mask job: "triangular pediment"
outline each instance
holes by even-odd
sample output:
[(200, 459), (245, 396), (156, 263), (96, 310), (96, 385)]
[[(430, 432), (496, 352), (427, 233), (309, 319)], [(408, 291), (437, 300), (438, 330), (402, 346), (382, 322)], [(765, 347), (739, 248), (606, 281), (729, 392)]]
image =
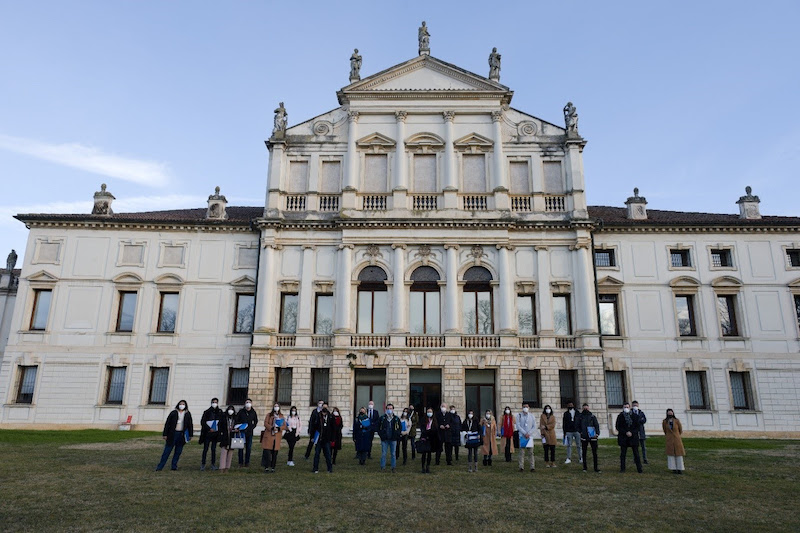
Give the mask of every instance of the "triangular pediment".
[(28, 282), (53, 283), (58, 282), (58, 278), (47, 272), (43, 270), (35, 273), (27, 277)]
[(493, 147), (493, 141), (476, 133), (471, 133), (453, 142), (456, 148), (468, 148), (473, 146), (481, 148), (489, 148)]
[(620, 287), (624, 285), (622, 281), (611, 276), (606, 276), (598, 281), (598, 285), (604, 286), (609, 287), (607, 286)]
[(242, 287), (251, 287), (255, 285), (256, 281), (252, 276), (245, 275), (231, 282), (232, 285)]
[(789, 283), (788, 286), (791, 288), (795, 288), (800, 289), (800, 278), (797, 279)]
[(356, 144), (360, 147), (365, 148), (376, 146), (385, 147), (394, 147), (396, 143), (394, 140), (378, 132), (374, 132), (358, 140)]

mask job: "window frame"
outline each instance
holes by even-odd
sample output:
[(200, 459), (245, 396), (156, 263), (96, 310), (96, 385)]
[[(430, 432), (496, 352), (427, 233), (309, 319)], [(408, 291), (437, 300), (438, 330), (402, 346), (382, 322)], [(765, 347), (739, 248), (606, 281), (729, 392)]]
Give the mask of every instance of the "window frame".
[[(36, 381), (38, 377), (38, 369), (39, 365), (18, 365), (17, 370), (18, 381), (16, 389), (16, 393), (14, 403), (22, 405), (34, 405), (34, 398), (36, 390)], [(34, 369), (35, 374), (33, 378), (33, 385), (30, 393), (30, 401), (26, 401), (22, 398), (23, 392), (23, 387), (25, 384), (25, 378), (27, 373), (30, 369)], [(26, 397), (29, 393), (25, 393)]]
[[(567, 321), (568, 331), (566, 335), (555, 335), (561, 337), (568, 337), (574, 335), (573, 323), (572, 322), (571, 298), (571, 294), (566, 292), (559, 292), (557, 293), (553, 293), (551, 297), (553, 301), (557, 298), (565, 298), (566, 305)], [(553, 322), (555, 327), (555, 304), (552, 305), (553, 317)]]
[[(336, 304), (334, 294), (329, 292), (315, 292), (314, 307), (314, 323), (313, 330), (315, 335), (333, 335), (335, 330), (334, 323), (335, 325), (335, 318)], [(319, 297), (329, 297), (333, 299), (333, 302), (331, 318), (331, 333), (321, 333), (318, 331), (319, 321)]]
[[(719, 327), (720, 334), (721, 338), (734, 338), (741, 337), (742, 334), (738, 318), (738, 299), (736, 294), (726, 293), (715, 293), (715, 301)], [(725, 298), (727, 311), (728, 313), (731, 325), (732, 333), (726, 334), (723, 327), (722, 321), (722, 317), (720, 313), (720, 300)]]
[[(733, 246), (721, 245), (708, 245), (709, 261), (709, 269), (713, 271), (718, 271), (725, 270), (732, 271), (737, 269), (735, 260), (734, 259), (734, 250)], [(727, 256), (728, 265), (714, 265), (714, 255), (720, 255), (720, 257)]]
[[(693, 251), (691, 246), (687, 246), (680, 244), (675, 245), (667, 245), (667, 253), (668, 271), (692, 271), (696, 270), (696, 262), (693, 256)], [(685, 255), (688, 264), (678, 266), (674, 266), (672, 260), (674, 254)]]
[[(626, 378), (627, 378), (627, 374), (625, 370), (605, 370), (604, 374), (605, 384), (606, 400), (607, 408), (622, 408), (624, 404), (628, 402), (628, 390)], [(617, 403), (612, 404), (608, 393), (609, 375), (610, 374), (618, 375), (620, 379), (622, 398), (622, 402), (617, 404)]]
[[(618, 269), (617, 259), (616, 254), (616, 249), (611, 247), (596, 247), (593, 252), (594, 266), (599, 269)], [(602, 265), (598, 264), (597, 258), (599, 253), (602, 254), (608, 254), (609, 260), (609, 265)]]
[[(523, 403), (528, 403), (531, 408), (538, 409), (542, 407), (541, 375), (541, 371), (538, 369), (523, 369), (521, 374), (522, 396)], [(533, 399), (525, 397), (525, 379), (526, 375), (530, 376), (534, 379), (536, 395)]]
[[(286, 291), (281, 293), (280, 305), (279, 328), (278, 333), (284, 335), (296, 335), (298, 319), (299, 319), (299, 292)], [(294, 321), (295, 323), (295, 331), (291, 332), (284, 331), (285, 321), (285, 301), (287, 296), (292, 296), (296, 298), (296, 304)]]
[[(328, 402), (328, 396), (330, 393), (330, 368), (311, 368), (311, 378), (310, 399), (309, 406), (316, 406), (318, 401), (321, 399)], [(322, 371), (327, 372), (327, 382), (325, 385), (325, 394), (316, 396), (325, 396), (315, 398), (315, 392), (318, 382), (321, 378), (320, 374)]]
[[(288, 406), (292, 404), (293, 382), (293, 367), (275, 367), (274, 392), (274, 402), (282, 406)], [(284, 384), (288, 378), (288, 387)], [(284, 401), (287, 395), (288, 393), (288, 401)]]
[[(114, 331), (117, 333), (133, 333), (135, 328), (136, 314), (138, 307), (138, 290), (132, 289), (118, 289), (118, 302), (117, 317)], [(136, 300), (134, 304), (133, 316), (130, 330), (124, 330), (120, 328), (125, 297), (129, 295), (135, 295)]]
[[(789, 245), (783, 246), (784, 258), (784, 262), (786, 270), (800, 270), (800, 248), (796, 245)], [(793, 257), (796, 257), (798, 260), (798, 264), (794, 265)]]
[[(237, 291), (235, 296), (234, 319), (232, 334), (242, 334), (240, 335), (252, 334), (255, 328), (255, 292)], [(238, 329), (239, 325), (240, 303), (240, 298), (243, 296), (248, 296), (253, 298), (253, 308), (252, 319), (253, 329), (246, 331)]]
[[(250, 367), (229, 367), (226, 395), (226, 400), (229, 405), (243, 405), (249, 393), (249, 375)], [(234, 388), (238, 391), (244, 390), (243, 395), (241, 392), (241, 402), (233, 401), (235, 400), (234, 395), (233, 379), (235, 371), (247, 371), (248, 377), (248, 384), (247, 388), (238, 387)]]
[[(687, 390), (688, 409), (696, 411), (707, 411), (711, 410), (710, 397), (708, 386), (708, 374), (706, 370), (700, 370), (696, 371), (692, 370), (687, 370), (685, 373), (685, 379)], [(691, 375), (699, 375), (700, 391), (704, 403), (700, 406), (696, 405), (692, 405), (691, 400), (692, 396), (690, 388), (689, 377)]]
[[(162, 334), (176, 334), (178, 322), (178, 314), (180, 306), (180, 291), (170, 290), (159, 290), (159, 309), (156, 327), (156, 332)], [(165, 297), (169, 295), (176, 295), (177, 299), (175, 313), (175, 320), (174, 329), (171, 331), (162, 328), (162, 322)]]
[[(421, 281), (412, 279), (412, 282), (409, 288), (409, 302), (408, 309), (409, 313), (413, 312), (410, 300), (410, 293), (422, 293), (422, 318), (423, 332), (421, 335), (440, 335), (442, 332), (442, 300), (441, 289), (439, 285), (439, 278), (435, 281)], [(438, 315), (437, 313), (438, 323), (435, 332), (429, 332), (428, 317), (428, 293), (436, 293), (438, 300)], [(420, 335), (414, 333), (409, 332), (413, 335)], [(409, 321), (409, 330), (410, 328), (410, 319)], [(415, 272), (419, 269), (415, 269)]]
[[(115, 405), (124, 406), (125, 404), (125, 393), (128, 376), (128, 365), (108, 365), (106, 368), (106, 384), (103, 405), (112, 406), (117, 406)], [(110, 399), (111, 390), (115, 371), (118, 371), (121, 370), (125, 373), (122, 380), (122, 389), (120, 392), (120, 397), (119, 401)]]
[[(572, 402), (578, 406), (580, 397), (578, 379), (578, 371), (574, 369), (559, 369), (559, 395), (561, 406), (561, 408), (567, 408), (568, 403)], [(563, 395), (562, 376), (567, 376), (571, 376), (571, 382), (573, 397), (567, 397)]]
[[(754, 411), (755, 407), (751, 376), (751, 372), (747, 371), (729, 371), (728, 373), (730, 390), (731, 392), (731, 406), (733, 411)], [(745, 406), (736, 406), (736, 395), (734, 391), (734, 377), (735, 375), (741, 378), (742, 382), (742, 393), (744, 396), (745, 402)]]
[[(537, 336), (538, 334), (538, 329), (536, 303), (536, 293), (517, 293), (516, 307), (517, 311), (517, 331), (520, 336)], [(531, 331), (530, 335), (527, 334), (523, 335), (520, 328), (520, 318), (519, 299), (521, 298), (530, 299), (531, 311)]]
[[(148, 389), (148, 398), (147, 405), (167, 405), (167, 398), (169, 394), (169, 381), (170, 367), (160, 367), (152, 366), (150, 369), (150, 381)], [(164, 401), (162, 402), (153, 401), (153, 395), (156, 373), (165, 370), (167, 374), (167, 379), (164, 394)]]
[[(33, 288), (33, 300), (28, 331), (41, 332), (47, 331), (47, 327), (49, 323), (49, 315), (52, 307), (53, 295), (53, 288)], [(36, 320), (37, 311), (40, 305), (40, 298), (42, 293), (45, 292), (49, 293), (49, 301), (47, 305), (47, 313), (45, 316), (45, 322), (44, 327), (39, 328), (35, 328), (34, 324)]]
[[(599, 332), (602, 337), (618, 337), (622, 336), (622, 329), (620, 323), (620, 294), (616, 293), (598, 293), (598, 309), (600, 309), (602, 303), (612, 303), (614, 311), (614, 320), (615, 332), (610, 334), (603, 333), (602, 328), (602, 320), (600, 320), (600, 316), (598, 316), (598, 326)], [(603, 301), (604, 298), (609, 299), (613, 298), (613, 302), (607, 301)]]
[[(697, 320), (696, 305), (696, 293), (675, 293), (674, 296), (675, 314), (677, 331), (679, 338), (694, 339), (700, 337), (700, 334)], [(681, 333), (680, 322), (678, 315), (679, 310), (677, 302), (679, 298), (686, 298), (690, 324), (691, 328), (691, 333), (685, 335)]]

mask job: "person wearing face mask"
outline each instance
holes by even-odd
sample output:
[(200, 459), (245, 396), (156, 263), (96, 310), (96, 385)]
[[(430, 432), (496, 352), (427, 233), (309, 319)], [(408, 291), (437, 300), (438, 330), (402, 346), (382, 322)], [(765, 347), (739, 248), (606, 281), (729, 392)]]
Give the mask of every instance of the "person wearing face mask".
[(237, 423), (242, 424), (247, 424), (244, 434), (245, 438), (245, 450), (238, 450), (238, 463), (239, 467), (250, 467), (250, 461), (253, 436), (253, 432), (258, 422), (257, 412), (252, 407), (252, 402), (250, 398), (246, 399), (244, 408), (237, 413)]
[(623, 410), (618, 416), (616, 420), (615, 427), (617, 431), (617, 438), (620, 449), (620, 473), (624, 473), (626, 469), (626, 457), (628, 448), (632, 448), (635, 463), (638, 474), (643, 472), (638, 451), (639, 417), (631, 411), (630, 406), (627, 402), (623, 406)]
[(462, 423), (462, 421), (456, 410), (455, 406), (451, 405), (449, 411), (451, 418), (450, 438), (449, 441), (452, 449), (452, 453), (455, 461), (459, 461), (460, 438)]
[(286, 432), (284, 435), (284, 439), (288, 446), (288, 451), (287, 466), (295, 466), (293, 459), (294, 449), (296, 444), (299, 440), (302, 429), (302, 423), (295, 406), (291, 406), (289, 416), (286, 420)]
[(281, 411), (280, 406), (277, 402), (273, 407), (273, 411), (266, 417), (265, 424), (265, 429), (261, 432), (262, 459), (261, 463), (264, 468), (265, 473), (274, 473), (277, 461), (277, 457), (281, 446), (282, 437), (285, 430), (285, 419)]
[(408, 434), (408, 439), (410, 443), (411, 451), (411, 456), (412, 462), (416, 457), (415, 441), (416, 442), (420, 419), (419, 420), (420, 415), (416, 411), (413, 404), (408, 406), (408, 418), (411, 425)]
[[(524, 403), (522, 407), (522, 412), (517, 415), (516, 420), (517, 429), (520, 440), (520, 446), (518, 456), (518, 464), (520, 473), (525, 471), (525, 456), (527, 452), (531, 472), (535, 472), (535, 463), (534, 448), (532, 444), (533, 434), (535, 423), (534, 415), (530, 411), (530, 407), (528, 403)], [(523, 447), (523, 439), (526, 444)], [(530, 446), (527, 445), (530, 442)]]
[(374, 436), (377, 431), (380, 421), (381, 415), (375, 407), (374, 403), (371, 399), (368, 404), (367, 413), (368, 417), (370, 420), (370, 427), (371, 439), (367, 456), (368, 459), (371, 459), (372, 443), (374, 440)]
[(218, 437), (220, 449), (220, 473), (227, 473), (231, 467), (233, 455), (233, 451), (230, 447), (232, 438), (236, 433), (235, 427), (237, 423), (236, 420), (236, 414), (234, 406), (229, 405), (224, 412), (219, 425), (219, 437)]
[(594, 466), (594, 470), (597, 474), (601, 472), (598, 468), (598, 460), (597, 456), (598, 442), (600, 431), (599, 423), (596, 417), (591, 412), (587, 403), (582, 404), (582, 410), (578, 418), (578, 425), (581, 441), (583, 472), (587, 472), (587, 447), (591, 445)]
[(448, 407), (446, 403), (442, 403), (438, 412), (434, 416), (435, 421), (437, 428), (436, 442), (432, 443), (436, 454), (436, 465), (440, 465), (440, 459), (444, 447), (447, 465), (452, 465), (452, 445), (450, 441), (450, 431), (452, 424), (452, 416), (448, 411)]
[(342, 448), (343, 423), (343, 419), (340, 415), (340, 410), (335, 406), (332, 411), (335, 437), (332, 446), (332, 464), (336, 466), (336, 461), (338, 453)]
[(514, 451), (514, 442), (515, 422), (514, 417), (509, 406), (505, 406), (500, 424), (500, 433), (501, 435), (500, 448), (504, 450), (505, 460), (507, 462), (511, 462)]
[(219, 422), (223, 412), (218, 406), (218, 398), (212, 398), (210, 407), (203, 414), (201, 418), (201, 429), (198, 443), (203, 445), (202, 457), (200, 470), (205, 471), (208, 449), (211, 448), (211, 470), (217, 470), (216, 461), (216, 451), (219, 432)]
[(480, 439), (471, 440), (470, 437), (476, 433), (480, 433), (479, 421), (475, 418), (474, 411), (469, 410), (466, 417), (462, 423), (462, 429), (465, 433), (466, 440), (465, 445), (468, 455), (468, 473), (477, 472), (478, 448), (480, 445)]
[(496, 438), (497, 434), (497, 425), (491, 410), (487, 410), (483, 418), (480, 423), (482, 429), (481, 431), (483, 435), (483, 444), (480, 452), (483, 454), (483, 466), (492, 466), (492, 456), (498, 454), (497, 442)]
[(583, 463), (580, 445), (580, 432), (577, 419), (578, 414), (574, 407), (574, 403), (570, 401), (567, 406), (567, 411), (563, 413), (562, 427), (564, 434), (564, 444), (567, 446), (565, 464), (570, 464), (573, 444), (578, 452), (579, 463)]
[(411, 431), (411, 422), (408, 417), (409, 414), (407, 409), (404, 409), (400, 417), (401, 427), (401, 432), (400, 445), (397, 446), (396, 457), (399, 460), (400, 448), (402, 448), (403, 460), (403, 465), (405, 466), (407, 462), (407, 451), (410, 429)]
[(320, 452), (324, 453), (328, 474), (333, 472), (332, 463), (331, 450), (335, 437), (335, 429), (332, 416), (325, 405), (319, 414), (319, 421), (315, 432), (319, 433), (315, 449), (315, 453), (313, 467), (313, 473), (319, 473)]
[(684, 463), (685, 449), (682, 440), (682, 424), (674, 415), (673, 409), (666, 409), (666, 417), (662, 422), (662, 426), (666, 439), (666, 451), (668, 467), (675, 474), (682, 474), (685, 468)]
[(171, 470), (176, 470), (180, 456), (186, 443), (193, 435), (192, 415), (189, 411), (185, 400), (180, 400), (173, 411), (171, 411), (166, 420), (162, 434), (162, 438), (166, 441), (163, 453), (159, 463), (155, 470), (160, 471), (163, 469), (174, 448), (174, 452), (171, 465)]
[(314, 440), (314, 435), (319, 422), (319, 415), (322, 410), (325, 403), (323, 400), (318, 400), (316, 409), (311, 412), (308, 424), (308, 433), (310, 437), (304, 457), (305, 460), (308, 460), (315, 443)]
[(539, 424), (539, 429), (542, 436), (544, 450), (544, 454), (546, 467), (551, 468), (556, 467), (555, 462), (556, 430), (556, 417), (552, 414), (552, 409), (550, 405), (546, 405), (540, 417)]
[(648, 464), (646, 452), (646, 436), (645, 425), (647, 421), (645, 413), (641, 410), (637, 401), (633, 401), (631, 404), (632, 411), (639, 417), (639, 429), (638, 442), (641, 449), (641, 459), (643, 464)]
[(365, 407), (361, 407), (353, 425), (353, 438), (356, 450), (356, 455), (360, 465), (364, 465), (366, 460), (372, 436), (370, 429), (371, 424), (368, 417), (367, 412)]
[(379, 424), (378, 432), (381, 442), (381, 457), (380, 462), (381, 470), (384, 471), (386, 466), (387, 454), (390, 456), (391, 470), (395, 474), (396, 462), (396, 449), (397, 443), (401, 436), (402, 428), (400, 420), (393, 412), (393, 404), (386, 404), (386, 412), (381, 418)]
[(432, 408), (427, 408), (426, 412), (426, 416), (424, 420), (420, 422), (420, 438), (416, 444), (417, 450), (420, 454), (421, 460), (422, 474), (430, 473), (430, 467), (433, 445), (437, 438), (438, 429), (434, 417), (434, 413)]

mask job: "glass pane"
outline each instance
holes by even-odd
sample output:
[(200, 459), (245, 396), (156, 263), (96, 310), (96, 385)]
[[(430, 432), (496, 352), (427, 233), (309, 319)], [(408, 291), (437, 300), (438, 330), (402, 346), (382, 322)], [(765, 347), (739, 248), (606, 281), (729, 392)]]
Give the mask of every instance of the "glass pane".
[(441, 384), (441, 369), (411, 369), (409, 369), (409, 382), (413, 384)]
[(538, 372), (534, 370), (522, 370), (522, 386), (523, 402), (528, 404), (532, 407), (539, 407), (539, 394), (538, 390), (539, 386), (538, 379)]
[(150, 400), (149, 403), (154, 404), (165, 404), (168, 384), (169, 368), (152, 368), (152, 379)]
[(730, 375), (733, 400), (733, 405), (735, 409), (744, 409), (749, 408), (745, 389), (744, 373), (738, 372), (731, 372)]
[(283, 294), (283, 305), (281, 319), (281, 326), (280, 333), (292, 334), (296, 333), (297, 324), (298, 294)]
[(530, 336), (534, 335), (533, 320), (533, 298), (529, 295), (517, 296), (518, 328), (518, 334), (522, 336)]
[(465, 383), (472, 384), (495, 384), (495, 375), (494, 370), (488, 369), (465, 369)]
[(554, 296), (553, 299), (554, 329), (554, 334), (563, 336), (570, 335), (570, 329), (568, 309), (568, 300), (566, 296)]
[(703, 392), (703, 372), (687, 372), (687, 382), (690, 408), (705, 408), (705, 400)]
[(475, 412), (475, 416), (478, 417), (484, 416), (482, 412), (481, 414), (478, 397), (479, 391), (479, 386), (475, 385), (465, 386), (466, 411), (472, 410)]
[(493, 334), (492, 319), (492, 312), (491, 293), (487, 292), (477, 292), (478, 302), (477, 306), (478, 312), (478, 334), (485, 335)]
[(564, 407), (571, 401), (577, 404), (575, 385), (575, 371), (569, 370), (559, 371), (560, 393), (562, 407)]
[(424, 293), (426, 300), (426, 324), (425, 333), (429, 335), (440, 334), (440, 292), (426, 292)]
[(333, 325), (334, 299), (333, 295), (317, 295), (316, 306), (315, 334), (329, 335), (333, 334)]
[(278, 368), (276, 371), (277, 389), (276, 396), (276, 402), (283, 404), (291, 404), (292, 378), (292, 368)]
[(409, 330), (411, 334), (421, 335), (425, 333), (424, 320), (424, 301), (426, 293), (413, 291), (410, 292), (409, 305)]
[(178, 301), (179, 295), (176, 293), (162, 293), (160, 321), (158, 331), (161, 332), (175, 332), (176, 326), (176, 321), (178, 306)]
[(372, 291), (358, 291), (358, 312), (357, 333), (372, 333)]
[(723, 336), (735, 336), (738, 334), (735, 321), (733, 296), (719, 296), (717, 299), (717, 304), (720, 321), (721, 331)]
[(112, 404), (121, 404), (123, 399), (124, 388), (126, 372), (126, 367), (113, 367), (109, 369), (109, 386), (107, 399), (107, 403)]
[(253, 331), (255, 302), (255, 296), (250, 294), (239, 294), (237, 298), (237, 309), (235, 329), (234, 331), (238, 333), (250, 333)]
[(52, 292), (49, 290), (39, 290), (35, 292), (34, 313), (31, 329), (38, 330), (42, 330), (46, 329), (47, 321), (50, 307)]
[(28, 367), (21, 367), (20, 387), (17, 399), (17, 403), (32, 403), (36, 377), (38, 367), (34, 366), (30, 366)]
[(481, 385), (479, 389), (480, 399), (480, 413), (484, 414), (487, 410), (491, 410), (493, 414), (497, 414), (494, 407), (494, 385)]
[(378, 291), (373, 293), (374, 294), (373, 327), (373, 333), (378, 334), (383, 334), (388, 332), (389, 328), (389, 321), (390, 311), (388, 299), (389, 292), (385, 291)]
[(231, 369), (228, 402), (234, 405), (239, 405), (243, 404), (248, 395), (249, 375), (249, 368), (243, 368), (241, 369)]
[(120, 294), (119, 322), (117, 331), (124, 332), (131, 332), (133, 328), (136, 307), (137, 297), (137, 293), (133, 292), (124, 292)]
[(676, 296), (676, 306), (679, 332), (681, 336), (694, 336), (694, 326), (690, 307), (691, 303), (690, 297), (686, 296)]
[(312, 379), (313, 385), (312, 396), (310, 404), (313, 405), (319, 400), (327, 401), (329, 388), (329, 368), (318, 368), (316, 369), (312, 369)]
[(797, 296), (794, 296), (795, 309), (797, 320), (798, 327), (800, 328), (800, 295), (795, 295)]
[(465, 334), (477, 334), (476, 311), (476, 293), (472, 292), (463, 292), (462, 313), (463, 330)]
[(606, 371), (606, 383), (607, 403), (609, 407), (618, 407), (623, 405), (624, 401), (624, 396), (623, 373), (619, 371)]
[(597, 267), (609, 267), (613, 265), (611, 265), (610, 252), (608, 251), (595, 251), (595, 263)]
[(618, 334), (616, 315), (616, 301), (611, 302), (599, 302), (600, 318), (600, 323), (601, 335), (607, 335), (614, 336)]

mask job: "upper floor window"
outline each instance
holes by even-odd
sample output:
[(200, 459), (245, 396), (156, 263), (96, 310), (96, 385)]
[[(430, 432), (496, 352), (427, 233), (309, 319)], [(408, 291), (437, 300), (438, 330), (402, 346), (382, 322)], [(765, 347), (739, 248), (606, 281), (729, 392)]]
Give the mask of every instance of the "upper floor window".
[(485, 267), (473, 266), (464, 273), (463, 306), (463, 321), (464, 333), (469, 334), (488, 335), (494, 333), (493, 322), (493, 302), (491, 285), (492, 275)]
[(133, 330), (138, 294), (136, 291), (119, 291), (119, 303), (116, 330), (118, 332), (132, 332)]
[(517, 195), (526, 195), (530, 194), (530, 187), (529, 168), (528, 161), (509, 161), (509, 174), (510, 194)]
[(786, 249), (787, 266), (793, 268), (800, 268), (800, 249)]
[(33, 330), (46, 330), (52, 295), (52, 290), (48, 289), (35, 289), (34, 292), (33, 306), (31, 318), (30, 329)]
[(601, 335), (608, 336), (619, 336), (620, 332), (618, 318), (619, 318), (618, 297), (616, 294), (599, 294), (600, 330)]
[(389, 306), (386, 282), (388, 278), (384, 270), (377, 266), (366, 266), (359, 274), (358, 298), (357, 309), (358, 318), (357, 323), (357, 332), (369, 334), (385, 334), (389, 328)]
[(518, 332), (519, 336), (531, 336), (536, 335), (535, 306), (535, 295), (531, 294), (519, 294), (517, 298)]
[(595, 261), (595, 265), (600, 268), (605, 267), (615, 267), (616, 263), (615, 250), (611, 249), (597, 249), (594, 251)]
[(737, 322), (735, 295), (717, 295), (717, 306), (721, 332), (722, 336), (739, 336), (739, 330)]
[(733, 267), (731, 249), (711, 249), (711, 259), (712, 267), (719, 268)]
[(567, 336), (572, 334), (571, 325), (570, 296), (566, 294), (557, 294), (553, 296), (553, 301), (554, 334), (561, 336)]
[(236, 314), (234, 328), (234, 333), (252, 333), (254, 328), (255, 294), (236, 293)]
[(414, 154), (413, 159), (414, 165), (413, 170), (414, 174), (413, 179), (413, 192), (422, 193), (432, 193), (437, 191), (437, 156), (434, 154)]
[(179, 293), (173, 292), (160, 292), (160, 302), (157, 332), (168, 333), (174, 333), (176, 330), (177, 315), (179, 298)]
[(483, 193), (487, 191), (487, 178), (485, 154), (464, 154), (462, 157), (462, 191), (466, 193)]
[(799, 329), (800, 327), (800, 295), (794, 295), (793, 297), (797, 324)]
[(388, 175), (388, 160), (386, 154), (365, 154), (365, 171), (363, 192), (371, 193), (387, 191)]
[(680, 336), (697, 336), (697, 330), (695, 318), (694, 299), (694, 295), (675, 295), (678, 328)]
[(691, 257), (690, 250), (686, 249), (670, 249), (671, 265), (672, 268), (691, 268)]
[(32, 365), (34, 366), (19, 366), (19, 379), (16, 398), (16, 403), (28, 404), (32, 403), (35, 387), (36, 377), (38, 369), (38, 366)]
[(315, 334), (324, 335), (333, 335), (334, 302), (334, 296), (331, 294), (320, 294), (316, 294), (315, 319), (314, 330)]
[(409, 315), (409, 333), (420, 335), (431, 335), (440, 333), (440, 293), (439, 284), (440, 276), (434, 268), (427, 266), (422, 266), (414, 270), (411, 276), (412, 284), (410, 290)]
[(281, 298), (281, 311), (279, 332), (285, 334), (295, 334), (297, 329), (298, 299), (298, 293), (282, 293)]

